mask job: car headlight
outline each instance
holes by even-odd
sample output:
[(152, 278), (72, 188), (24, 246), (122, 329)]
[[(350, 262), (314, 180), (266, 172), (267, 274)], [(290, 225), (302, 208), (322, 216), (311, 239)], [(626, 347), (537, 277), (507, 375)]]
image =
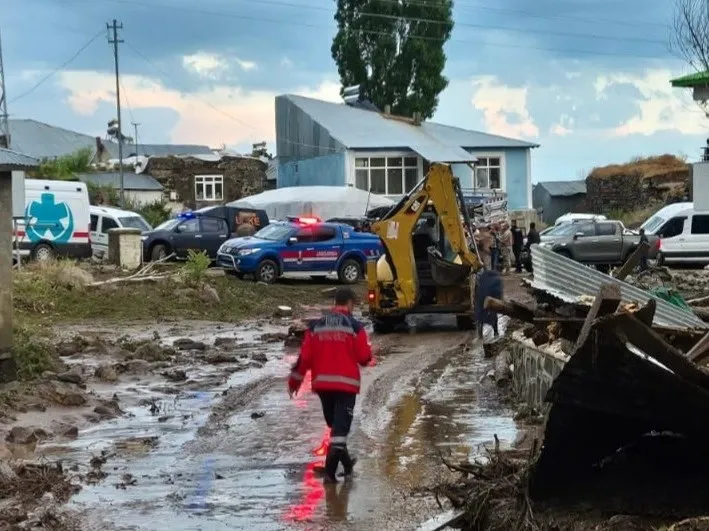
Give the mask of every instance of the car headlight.
[(141, 236), (141, 241), (144, 241), (148, 239), (148, 236)]
[(245, 249), (239, 250), (238, 255), (241, 256), (246, 256), (257, 252), (261, 250), (258, 248), (253, 248), (251, 249)]

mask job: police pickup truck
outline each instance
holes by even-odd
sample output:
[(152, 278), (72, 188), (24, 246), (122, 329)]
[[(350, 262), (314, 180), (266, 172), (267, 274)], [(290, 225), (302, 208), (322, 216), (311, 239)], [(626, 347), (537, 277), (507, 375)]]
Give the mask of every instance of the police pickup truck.
[(379, 237), (373, 234), (355, 231), (353, 227), (345, 224), (321, 222), (318, 218), (290, 218), (284, 222), (273, 222), (252, 236), (230, 239), (218, 249), (217, 264), (241, 278), (248, 274), (265, 283), (274, 283), (281, 275), (323, 277), (335, 272), (340, 282), (350, 284), (358, 282), (363, 276), (368, 258), (374, 259), (382, 254), (383, 247)]

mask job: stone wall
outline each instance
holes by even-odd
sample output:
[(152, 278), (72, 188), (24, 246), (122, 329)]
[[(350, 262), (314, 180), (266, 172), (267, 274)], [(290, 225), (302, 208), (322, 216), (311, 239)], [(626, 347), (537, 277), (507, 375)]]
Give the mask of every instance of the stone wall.
[(189, 208), (194, 209), (214, 205), (213, 201), (197, 201), (195, 195), (195, 176), (204, 175), (222, 175), (224, 188), (222, 204), (264, 191), (266, 183), (266, 174), (267, 164), (255, 158), (243, 157), (224, 156), (219, 160), (203, 160), (192, 157), (184, 157), (168, 156), (166, 157), (150, 157), (144, 171), (155, 178), (165, 188), (166, 200), (169, 200), (169, 193), (173, 191), (177, 192), (179, 202)]
[(636, 160), (626, 164), (595, 168), (586, 179), (587, 187), (586, 205), (591, 213), (608, 214), (614, 211), (631, 212), (642, 210), (658, 205), (680, 201), (689, 195), (690, 175), (690, 167), (682, 160), (671, 155)]
[(563, 354), (546, 350), (542, 347), (537, 347), (519, 332), (515, 332), (512, 343), (509, 348), (513, 369), (513, 382), (514, 390), (519, 400), (539, 411), (544, 411), (548, 404), (544, 404), (544, 399), (554, 380), (563, 369), (567, 356)]

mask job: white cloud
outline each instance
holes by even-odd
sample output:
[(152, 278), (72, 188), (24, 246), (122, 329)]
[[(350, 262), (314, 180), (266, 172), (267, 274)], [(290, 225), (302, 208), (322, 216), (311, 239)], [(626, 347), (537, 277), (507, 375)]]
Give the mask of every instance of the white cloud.
[(240, 67), (245, 71), (249, 71), (257, 69), (258, 67), (257, 63), (252, 61), (243, 60), (236, 57), (235, 60)]
[[(166, 87), (158, 80), (140, 76), (127, 75), (122, 77), (122, 82), (134, 113), (140, 108), (168, 108), (180, 115), (177, 123), (170, 133), (171, 142), (205, 144), (213, 146), (223, 144), (232, 145), (264, 140), (272, 142), (275, 138), (275, 118), (274, 99), (277, 93), (264, 90), (249, 90), (243, 87), (222, 85), (203, 89), (192, 95)], [(115, 103), (115, 81), (112, 75), (85, 71), (67, 71), (59, 74), (59, 85), (68, 92), (68, 103), (75, 112), (86, 115), (94, 115), (100, 103)], [(340, 101), (339, 91), (340, 85), (336, 81), (324, 80), (314, 87), (294, 87), (293, 93), (331, 101)]]
[(210, 54), (202, 52), (183, 57), (183, 68), (190, 70), (202, 77), (208, 79), (218, 79), (228, 68), (228, 64), (224, 58), (216, 54)]
[(292, 68), (294, 65), (293, 61), (287, 57), (283, 57), (280, 62), (280, 65), (283, 67), (288, 68)]
[[(527, 109), (527, 88), (523, 87), (516, 88), (503, 85), (493, 76), (482, 76), (474, 79), (474, 93), (472, 97), (472, 103), (475, 108), (482, 111), (488, 132), (501, 135), (515, 137), (535, 137), (539, 135), (539, 129), (534, 123)], [(515, 121), (509, 121), (511, 116), (515, 117)]]
[(639, 109), (636, 114), (613, 130), (611, 134), (617, 136), (626, 136), (634, 134), (650, 135), (660, 131), (677, 131), (683, 134), (702, 134), (706, 132), (709, 121), (701, 111), (692, 103), (686, 90), (671, 88), (670, 81), (674, 76), (670, 70), (662, 69), (652, 69), (638, 75), (631, 75), (622, 73), (603, 76), (599, 76), (596, 81), (595, 86), (597, 93), (600, 97), (605, 97), (605, 92), (608, 88), (618, 85), (632, 85), (639, 91), (640, 97), (635, 103)]

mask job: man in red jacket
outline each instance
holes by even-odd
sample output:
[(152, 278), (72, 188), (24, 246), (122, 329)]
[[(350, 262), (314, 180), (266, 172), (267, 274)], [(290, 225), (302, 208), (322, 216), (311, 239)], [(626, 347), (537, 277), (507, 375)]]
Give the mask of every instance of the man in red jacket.
[(335, 307), (317, 320), (311, 323), (305, 334), (299, 357), (292, 369), (288, 382), (289, 393), (291, 397), (297, 393), (308, 370), (312, 371), (312, 390), (319, 395), (326, 423), (331, 430), (331, 444), (326, 458), (325, 469), (325, 481), (329, 483), (337, 483), (336, 474), (339, 463), (343, 464), (346, 479), (351, 477), (356, 460), (350, 456), (347, 447), (347, 437), (350, 431), (357, 394), (360, 390), (360, 366), (365, 366), (371, 361), (371, 348), (368, 337), (363, 325), (351, 315), (357, 298), (352, 289), (343, 287), (337, 290), (335, 296)]

